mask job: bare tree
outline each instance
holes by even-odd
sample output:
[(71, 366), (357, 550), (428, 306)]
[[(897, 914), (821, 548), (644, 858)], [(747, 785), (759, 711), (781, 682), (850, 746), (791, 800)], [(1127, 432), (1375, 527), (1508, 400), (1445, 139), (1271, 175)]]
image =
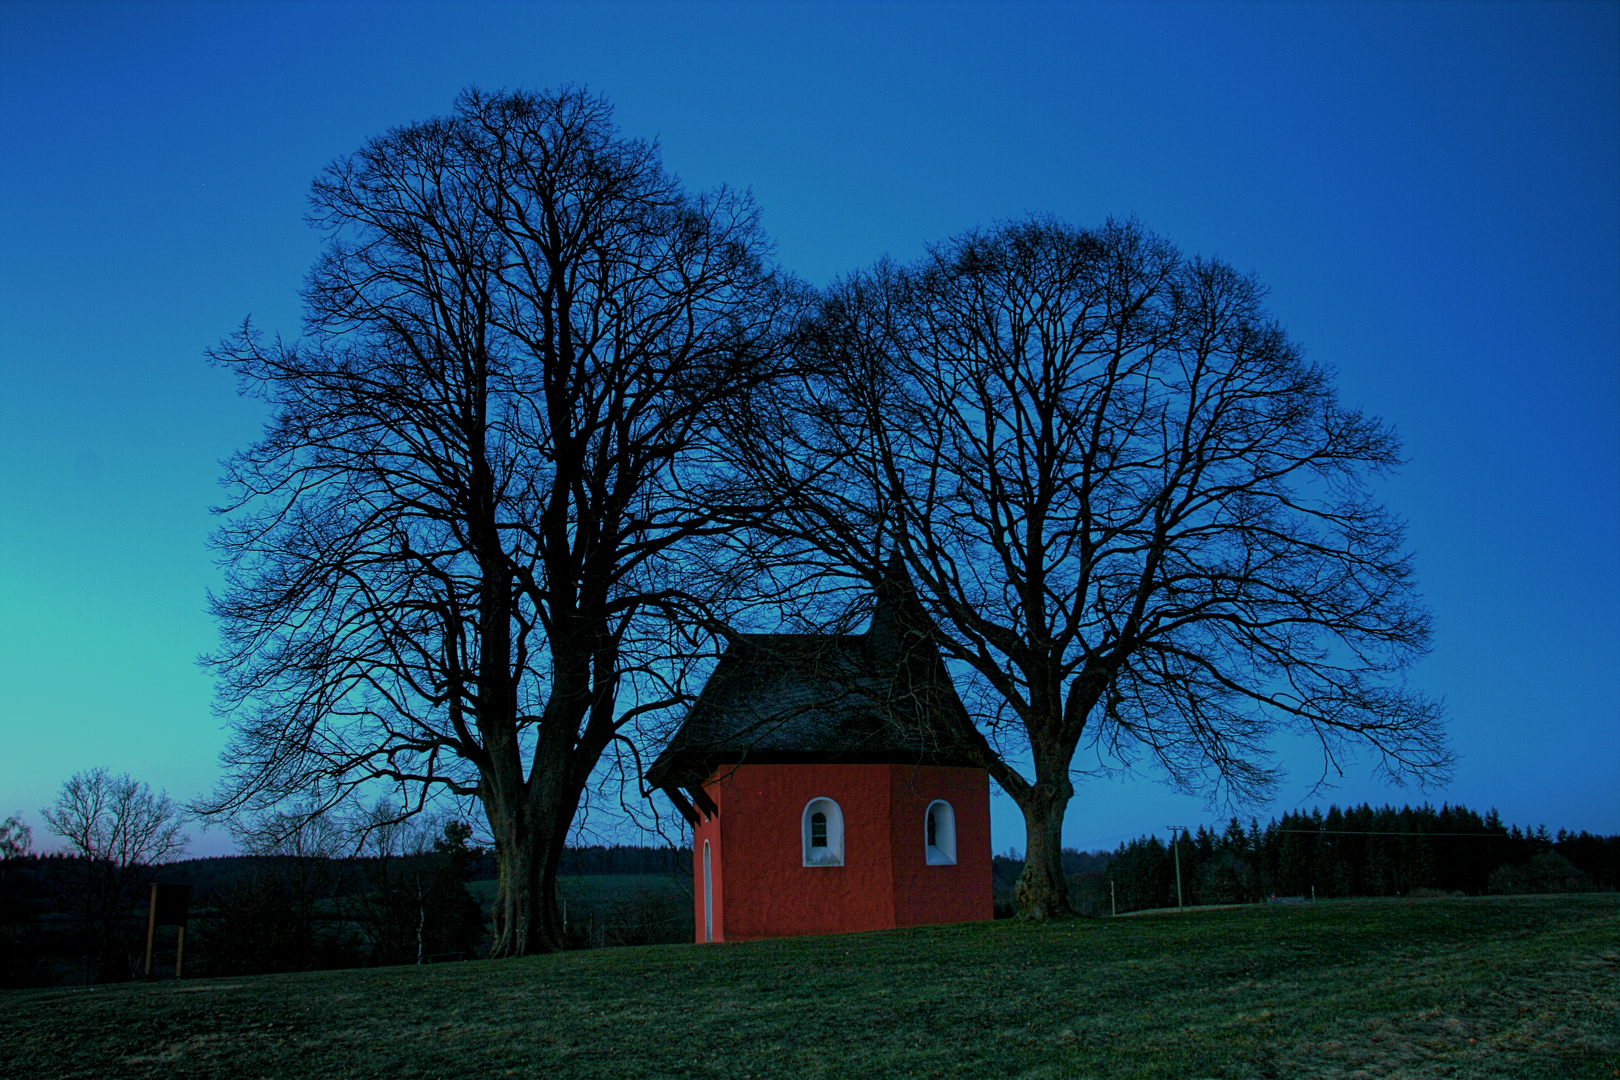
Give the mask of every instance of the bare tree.
[(183, 809), (164, 792), (153, 793), (148, 784), (136, 781), (127, 774), (114, 778), (105, 767), (74, 774), (64, 785), (54, 804), (40, 811), (49, 831), (66, 841), (72, 851), (83, 861), (86, 876), (84, 898), (86, 924), (91, 941), (104, 965), (110, 960), (109, 951), (116, 945), (114, 927), (134, 887), (142, 883), (150, 868), (184, 851), (189, 841), (183, 833)]
[[(19, 816), (10, 816), (0, 823), (0, 888), (5, 887), (9, 882), (19, 862), (32, 854), (32, 830)], [(0, 902), (5, 898), (0, 896)]]
[(231, 461), (229, 522), (218, 534), (230, 584), (214, 604), (226, 645), (211, 658), (235, 733), (225, 755), (230, 779), (204, 809), (258, 811), (317, 789), (332, 803), (375, 781), (399, 786), (405, 815), (422, 811), (438, 793), (480, 800), (501, 864), (493, 956), (511, 956), (560, 945), (554, 878), (571, 822), (604, 756), (627, 748), (637, 718), (681, 696), (660, 615), (693, 589), (682, 546), (716, 528), (716, 492), (736, 455), (716, 441), (717, 419), (778, 367), (777, 327), (799, 292), (766, 267), (767, 245), (749, 197), (726, 189), (692, 196), (662, 170), (656, 146), (619, 137), (603, 100), (572, 88), (559, 93), (463, 94), (451, 116), (394, 130), (329, 168), (313, 187), (314, 220), (332, 236), (305, 289), (307, 334), (302, 344), (266, 343), (248, 327), (211, 355), (273, 404), (275, 418), (264, 440)]
[[(278, 962), (297, 965), (313, 960), (318, 921), (330, 925), (333, 943), (340, 946), (354, 912), (351, 894), (358, 882), (358, 870), (347, 856), (363, 848), (364, 828), (356, 832), (326, 809), (317, 791), (286, 805), (264, 811), (256, 816), (240, 815), (229, 821), (230, 833), (241, 851), (261, 858), (260, 879), (251, 885), (263, 896), (275, 895), (286, 900), (286, 917), (281, 927), (287, 939), (280, 942)], [(274, 879), (273, 886), (261, 880), (267, 877)]]
[(422, 964), (449, 952), (462, 956), (475, 952), (484, 926), (480, 906), (465, 887), (466, 876), (479, 852), (468, 844), (473, 831), (467, 823), (435, 814), (423, 814), (399, 821), (395, 808), (379, 802), (350, 826), (356, 830), (358, 863), (365, 885), (355, 898), (355, 915), (369, 942), (373, 962)]
[(799, 565), (811, 589), (855, 577), (876, 584), (889, 545), (903, 554), (952, 670), (967, 679), (971, 718), (941, 714), (1025, 814), (1027, 861), (1016, 891), (1021, 912), (1036, 918), (1067, 910), (1060, 835), (1080, 745), (1093, 746), (1106, 769), (1150, 760), (1178, 787), (1241, 800), (1262, 797), (1276, 781), (1265, 744), (1279, 727), (1316, 737), (1327, 775), (1359, 744), (1395, 779), (1443, 777), (1448, 766), (1439, 707), (1402, 684), (1403, 669), (1427, 649), (1428, 619), (1416, 596), (1400, 524), (1369, 495), (1368, 480), (1399, 464), (1397, 439), (1385, 425), (1337, 403), (1329, 372), (1307, 361), (1262, 308), (1263, 288), (1216, 260), (1189, 259), (1133, 222), (1084, 231), (1037, 217), (946, 241), (911, 268), (884, 263), (831, 289), (816, 333), (805, 340), (820, 372), (775, 406), (754, 413), (751, 464), (785, 509), (758, 529), (779, 562)]
[(6, 864), (18, 859), (25, 858), (31, 853), (32, 833), (30, 827), (19, 816), (10, 816), (0, 823), (0, 864)]

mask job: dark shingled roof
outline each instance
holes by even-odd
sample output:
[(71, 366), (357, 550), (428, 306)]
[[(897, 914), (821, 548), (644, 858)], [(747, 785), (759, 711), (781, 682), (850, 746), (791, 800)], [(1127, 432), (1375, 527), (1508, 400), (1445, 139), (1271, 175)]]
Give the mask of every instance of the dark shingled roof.
[(677, 789), (686, 789), (700, 806), (709, 803), (700, 786), (719, 766), (738, 763), (835, 762), (977, 765), (965, 747), (952, 745), (946, 733), (951, 720), (966, 721), (965, 712), (932, 639), (933, 630), (898, 559), (878, 589), (878, 605), (867, 633), (856, 635), (769, 634), (739, 635), (726, 650), (679, 730), (647, 773), (649, 782), (664, 789), (682, 812), (693, 816)]

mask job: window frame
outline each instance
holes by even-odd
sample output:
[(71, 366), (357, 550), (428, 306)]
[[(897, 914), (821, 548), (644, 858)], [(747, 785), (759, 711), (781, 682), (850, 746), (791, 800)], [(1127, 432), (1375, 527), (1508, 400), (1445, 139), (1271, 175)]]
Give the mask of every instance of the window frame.
[[(955, 865), (957, 861), (957, 842), (954, 809), (948, 801), (941, 799), (934, 799), (926, 806), (923, 823), (924, 858), (927, 865)], [(944, 813), (940, 819), (935, 819), (936, 808), (943, 808)], [(943, 831), (945, 843), (939, 843)], [(934, 835), (930, 837), (931, 827)]]
[[(824, 796), (817, 796), (807, 802), (801, 813), (801, 851), (802, 865), (806, 867), (823, 868), (841, 866), (845, 863), (844, 824), (841, 809), (836, 801)], [(812, 815), (819, 812), (826, 815), (826, 844), (824, 848), (812, 848)], [(812, 859), (812, 850), (817, 851), (825, 850), (828, 855)]]

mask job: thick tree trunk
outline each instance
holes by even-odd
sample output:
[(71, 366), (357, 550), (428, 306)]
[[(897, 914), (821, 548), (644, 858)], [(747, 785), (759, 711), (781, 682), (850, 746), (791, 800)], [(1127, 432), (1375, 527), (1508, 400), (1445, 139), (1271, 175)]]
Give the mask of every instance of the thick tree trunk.
[(494, 909), (494, 938), (490, 958), (512, 957), (560, 950), (566, 945), (557, 902), (557, 879), (570, 815), (542, 820), (539, 827), (498, 829), (491, 814), (491, 827), (496, 832), (499, 878)]
[(557, 901), (557, 878), (568, 832), (583, 790), (573, 773), (584, 764), (564, 743), (571, 740), (565, 725), (545, 721), (529, 783), (512, 787), (513, 806), (504, 806), (498, 797), (486, 798), (486, 811), (496, 843), (499, 872), (491, 958), (510, 957), (555, 951), (566, 947)]
[(617, 656), (598, 647), (610, 637), (599, 623), (594, 631), (578, 633), (571, 648), (553, 640), (555, 678), (552, 695), (539, 719), (530, 765), (524, 770), (516, 739), (509, 736), (517, 730), (515, 699), (507, 697), (515, 722), (498, 730), (502, 738), (492, 749), (479, 790), (496, 843), (500, 877), (497, 892), (492, 959), (560, 950), (566, 943), (557, 905), (557, 877), (568, 834), (591, 774), (614, 731), (613, 709)]
[(1025, 864), (1015, 887), (1015, 897), (1020, 917), (1040, 920), (1069, 913), (1068, 890), (1061, 863), (1063, 821), (1067, 805), (1073, 794), (1072, 786), (1064, 775), (1055, 781), (1041, 781), (1026, 790), (1019, 802), (1026, 822), (1026, 841)]
[[(1067, 807), (1075, 791), (1069, 778), (1073, 757), (1087, 718), (1108, 683), (1108, 670), (1100, 665), (1088, 664), (1086, 670), (1070, 685), (1066, 699), (1056, 692), (1035, 695), (1032, 704), (1037, 716), (1046, 720), (1029, 728), (1036, 778), (1035, 783), (1010, 792), (1024, 814), (1026, 826), (1025, 864), (1014, 890), (1020, 917), (1038, 920), (1071, 913), (1066, 879), (1062, 866), (1062, 827)], [(1039, 681), (1039, 685), (1056, 686), (1055, 662), (1046, 668), (1053, 677)], [(1052, 714), (1061, 700), (1061, 715)]]
[(496, 845), (499, 878), (494, 908), (494, 939), (490, 954), (492, 958), (513, 957), (556, 948), (560, 943), (547, 940), (544, 927), (542, 893), (542, 860), (535, 848), (534, 831), (520, 813), (503, 812), (500, 808), (486, 807)]

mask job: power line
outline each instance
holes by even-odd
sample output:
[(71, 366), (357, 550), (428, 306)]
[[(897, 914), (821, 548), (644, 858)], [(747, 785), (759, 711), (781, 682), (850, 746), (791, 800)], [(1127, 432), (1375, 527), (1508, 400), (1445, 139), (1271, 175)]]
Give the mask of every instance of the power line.
[[(1495, 833), (1415, 832), (1308, 829), (1276, 829), (1275, 832), (1308, 834), (1386, 836), (1421, 837), (1467, 837), (1510, 840), (1514, 838), (1507, 832)], [(1520, 838), (1535, 839), (1532, 834), (1522, 833)]]

